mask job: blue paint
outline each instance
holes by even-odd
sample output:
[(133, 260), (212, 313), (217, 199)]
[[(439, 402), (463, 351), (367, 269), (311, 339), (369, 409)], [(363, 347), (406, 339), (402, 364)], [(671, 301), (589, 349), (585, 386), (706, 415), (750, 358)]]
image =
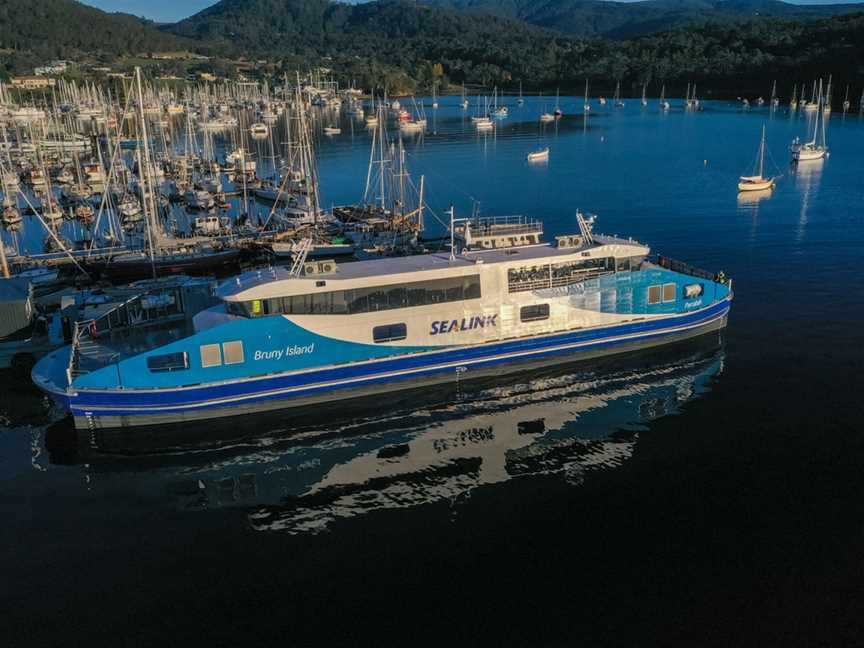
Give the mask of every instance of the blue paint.
[[(251, 396), (252, 401), (286, 398), (284, 394), (267, 395), (262, 392), (293, 388), (301, 388), (290, 397), (349, 387), (399, 380), (404, 376), (396, 375), (382, 376), (396, 372), (411, 372), (410, 377), (421, 377), (454, 370), (452, 363), (466, 363), (475, 369), (513, 360), (496, 356), (517, 353), (522, 354), (519, 360), (536, 359), (563, 353), (575, 353), (570, 349), (556, 349), (562, 345), (583, 344), (577, 351), (612, 346), (674, 333), (673, 327), (702, 325), (727, 315), (730, 303), (725, 301), (696, 313), (649, 321), (562, 334), (385, 359), (372, 363), (330, 368), (297, 375), (277, 376), (231, 384), (215, 385), (179, 391), (119, 391), (80, 393), (72, 398), (73, 413), (99, 415), (101, 406), (124, 407), (174, 406), (173, 411), (188, 409), (193, 404), (215, 399), (236, 400)], [(101, 410), (103, 414), (141, 414), (133, 410)], [(356, 381), (346, 385), (326, 384), (346, 380)], [(230, 403), (211, 404), (206, 407), (223, 407)], [(624, 335), (631, 336), (624, 340), (610, 339)]]
[[(425, 350), (427, 347), (398, 347), (340, 341), (313, 333), (280, 316), (251, 319), (237, 319), (143, 354), (120, 361), (119, 372), (116, 364), (92, 372), (76, 379), (74, 387), (84, 389), (110, 389), (118, 386), (118, 373), (121, 386), (125, 389), (169, 388), (300, 370), (318, 366), (336, 365)], [(221, 344), (241, 340), (244, 346), (244, 361), (238, 364), (202, 367), (200, 346)], [(147, 357), (186, 351), (190, 368), (181, 371), (154, 373), (147, 368)], [(256, 360), (256, 351), (268, 354)], [(315, 352), (302, 352), (312, 346)]]

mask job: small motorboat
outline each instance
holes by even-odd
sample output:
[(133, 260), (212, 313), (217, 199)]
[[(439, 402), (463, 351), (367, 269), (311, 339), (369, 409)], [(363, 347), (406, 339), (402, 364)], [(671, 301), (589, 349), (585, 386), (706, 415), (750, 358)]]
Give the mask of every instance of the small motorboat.
[(548, 161), (549, 157), (549, 149), (547, 146), (546, 148), (528, 153), (527, 158), (528, 162), (535, 162)]

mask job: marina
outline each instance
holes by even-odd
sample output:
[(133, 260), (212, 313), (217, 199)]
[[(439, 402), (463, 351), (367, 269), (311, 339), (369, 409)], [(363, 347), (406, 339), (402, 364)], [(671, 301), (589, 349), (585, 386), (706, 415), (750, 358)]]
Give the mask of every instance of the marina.
[[(127, 181), (93, 206), (92, 219), (47, 216), (61, 209), (62, 193), (77, 182), (52, 184), (65, 168), (45, 166), (53, 198), (19, 172), (12, 206), (21, 216), (0, 229), (10, 275), (0, 296), (2, 312), (0, 434), (3, 477), (12, 499), (33, 503), (41, 515), (8, 517), (7, 536), (32, 538), (28, 560), (6, 564), (25, 604), (85, 598), (100, 605), (69, 623), (90, 640), (107, 640), (126, 631), (127, 610), (170, 621), (178, 641), (196, 636), (203, 618), (226, 637), (241, 622), (250, 638), (266, 638), (274, 614), (314, 618), (316, 628), (297, 627), (296, 641), (350, 642), (342, 616), (350, 606), (354, 631), (374, 636), (384, 608), (400, 632), (416, 631), (417, 607), (440, 612), (442, 599), (459, 601), (447, 615), (448, 641), (476, 643), (478, 609), (491, 606), (521, 622), (489, 629), (483, 636), (501, 645), (549, 645), (601, 614), (625, 637), (671, 636), (658, 620), (683, 610), (689, 618), (736, 618), (753, 634), (783, 635), (764, 597), (728, 594), (778, 589), (805, 556), (814, 566), (798, 605), (816, 609), (857, 557), (842, 553), (817, 529), (835, 527), (851, 538), (864, 514), (855, 496), (864, 454), (857, 436), (861, 362), (857, 354), (863, 285), (854, 270), (864, 244), (858, 151), (864, 140), (864, 119), (855, 112), (791, 109), (787, 90), (766, 88), (763, 103), (709, 99), (702, 83), (680, 98), (648, 86), (644, 101), (621, 90), (604, 103), (589, 95), (505, 95), (474, 96), (400, 97), (398, 110), (344, 94), (308, 97), (297, 120), (291, 92), (249, 99), (201, 119), (189, 138), (190, 102), (173, 95), (147, 118), (147, 134), (125, 131), (114, 149), (125, 165), (110, 166), (88, 167), (93, 145), (74, 151), (93, 177), (128, 172)], [(810, 143), (817, 132), (831, 156), (794, 160), (794, 140)], [(61, 624), (53, 613), (31, 638), (56, 636)], [(568, 622), (548, 619), (566, 589)], [(843, 632), (821, 627), (803, 639), (833, 639)], [(501, 580), (534, 593), (501, 597)], [(238, 595), (226, 598), (210, 579), (227, 579)], [(136, 640), (155, 643), (159, 631), (146, 625)], [(697, 621), (679, 631), (699, 645)], [(167, 571), (188, 574), (165, 592)], [(586, 631), (583, 641), (602, 644), (602, 633)], [(26, 604), (9, 614), (24, 625)], [(755, 503), (772, 514), (753, 521)], [(141, 95), (160, 94), (144, 78)], [(62, 244), (46, 252), (50, 230)], [(163, 117), (172, 143), (161, 145)], [(214, 567), (230, 555), (239, 565)]]

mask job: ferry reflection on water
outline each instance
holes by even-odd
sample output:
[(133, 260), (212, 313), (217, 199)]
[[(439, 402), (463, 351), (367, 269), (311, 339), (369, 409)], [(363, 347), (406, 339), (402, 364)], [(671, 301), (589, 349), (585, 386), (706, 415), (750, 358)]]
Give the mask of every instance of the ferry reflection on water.
[[(439, 501), (457, 503), (473, 489), (527, 476), (559, 474), (570, 483), (579, 484), (588, 471), (618, 467), (634, 453), (639, 435), (653, 419), (678, 412), (683, 405), (706, 391), (723, 370), (724, 356), (720, 332), (700, 339), (634, 355), (523, 373), (503, 384), (492, 379), (436, 391), (406, 392), (388, 398), (388, 413), (382, 416), (380, 404), (340, 408), (340, 420), (333, 421), (333, 413), (312, 410), (288, 416), (261, 415), (219, 430), (212, 424), (173, 430), (169, 435), (156, 428), (149, 430), (75, 432), (67, 421), (48, 429), (46, 443), (52, 462), (78, 464), (90, 492), (146, 491), (182, 510), (246, 507), (252, 529), (294, 533), (321, 532), (337, 519), (361, 515), (375, 510), (411, 507)], [(69, 438), (78, 438), (75, 448), (69, 445)]]

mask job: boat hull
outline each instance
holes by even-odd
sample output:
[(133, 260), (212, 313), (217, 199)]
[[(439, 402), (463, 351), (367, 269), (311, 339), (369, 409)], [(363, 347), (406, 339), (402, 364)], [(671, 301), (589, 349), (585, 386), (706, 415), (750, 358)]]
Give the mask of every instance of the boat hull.
[(821, 149), (799, 149), (793, 151), (793, 160), (798, 161), (810, 161), (823, 159), (826, 155), (826, 151)]
[(739, 192), (764, 191), (773, 188), (775, 183), (773, 179), (757, 182), (739, 182), (738, 187)]
[(125, 282), (152, 277), (155, 269), (156, 276), (165, 276), (181, 274), (199, 275), (223, 273), (234, 269), (240, 257), (240, 249), (231, 249), (210, 254), (189, 255), (182, 258), (171, 258), (163, 260), (157, 260), (154, 264), (148, 259), (125, 262), (109, 262), (101, 268), (101, 274), (111, 282)]
[(698, 312), (656, 320), (452, 349), (307, 371), (176, 390), (93, 390), (67, 394), (56, 389), (51, 395), (72, 413), (78, 429), (111, 429), (188, 422), (334, 402), (431, 384), (454, 383), (489, 376), (522, 371), (528, 367), (579, 361), (659, 346), (715, 332), (725, 326), (731, 302), (726, 299)]

